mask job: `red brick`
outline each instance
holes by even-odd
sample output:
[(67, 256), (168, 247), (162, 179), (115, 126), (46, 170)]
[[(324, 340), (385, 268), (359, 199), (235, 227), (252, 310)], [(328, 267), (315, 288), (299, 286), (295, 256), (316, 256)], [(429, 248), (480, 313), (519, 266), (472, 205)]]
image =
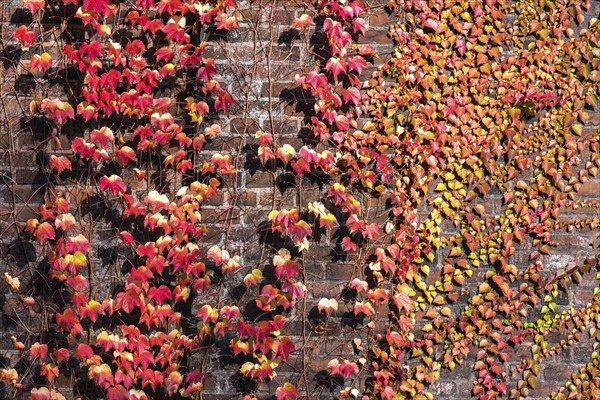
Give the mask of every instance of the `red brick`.
[(370, 28), (376, 30), (382, 30), (389, 27), (389, 25), (395, 23), (394, 18), (390, 16), (385, 12), (380, 9), (376, 11), (372, 11), (368, 13), (368, 23)]
[(333, 264), (327, 264), (326, 268), (327, 278), (333, 280), (350, 281), (353, 277), (356, 272), (355, 266), (351, 264), (339, 264), (335, 263)]
[(389, 38), (387, 30), (369, 30), (361, 40), (361, 43), (376, 44), (382, 44), (386, 45), (392, 42), (390, 38)]
[(543, 374), (544, 380), (548, 382), (564, 382), (570, 378), (575, 369), (572, 365), (556, 364), (553, 365), (543, 369)]
[(596, 197), (596, 198), (600, 196), (600, 181), (594, 180), (589, 180), (583, 184), (582, 185), (579, 190), (578, 193), (579, 196), (590, 197)]
[(272, 187), (273, 183), (273, 177), (272, 173), (268, 172), (257, 172), (253, 174), (246, 174), (246, 188), (268, 188)]

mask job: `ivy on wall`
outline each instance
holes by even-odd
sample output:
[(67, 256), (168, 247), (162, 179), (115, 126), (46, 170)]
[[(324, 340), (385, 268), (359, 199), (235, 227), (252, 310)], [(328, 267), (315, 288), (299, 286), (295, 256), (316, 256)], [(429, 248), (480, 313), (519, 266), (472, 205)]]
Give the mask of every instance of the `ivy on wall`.
[[(49, 188), (35, 217), (26, 222), (26, 233), (42, 250), (45, 268), (41, 286), (20, 283), (32, 277), (6, 271), (3, 281), (20, 299), (22, 311), (37, 309), (41, 321), (26, 338), (13, 337), (13, 345), (28, 361), (28, 368), (2, 367), (0, 377), (10, 398), (25, 394), (33, 399), (61, 399), (61, 378), (73, 379), (78, 396), (115, 399), (202, 398), (207, 358), (225, 348), (242, 378), (255, 384), (238, 394), (248, 399), (261, 395), (256, 383), (279, 400), (311, 395), (316, 377), (310, 376), (309, 331), (337, 330), (336, 316), (345, 312), (352, 320), (354, 354), (331, 359), (318, 382), (345, 398), (432, 399), (431, 385), (468, 362), (476, 376), (470, 393), (482, 400), (498, 397), (525, 398), (536, 388), (543, 361), (580, 340), (584, 331), (596, 340), (600, 297), (595, 289), (589, 305), (559, 310), (554, 299), (596, 268), (599, 255), (548, 271), (546, 259), (557, 248), (556, 233), (597, 231), (600, 218), (565, 214), (568, 209), (597, 209), (598, 201), (576, 196), (585, 181), (596, 178), (600, 161), (600, 132), (585, 127), (599, 102), (600, 24), (584, 17), (590, 1), (468, 1), (442, 0), (391, 1), (386, 8), (396, 21), (388, 30), (397, 47), (369, 77), (365, 72), (379, 59), (373, 46), (360, 40), (367, 32), (367, 5), (357, 1), (318, 1), (304, 6), (290, 26), (300, 39), (312, 35), (313, 67), (296, 74), (293, 101), (304, 112), (306, 131), (299, 146), (292, 145), (269, 124), (243, 138), (256, 144), (254, 157), (274, 181), (270, 210), (266, 210), (260, 261), (249, 266), (241, 253), (209, 235), (206, 206), (235, 192), (244, 163), (238, 152), (204, 151), (207, 143), (226, 135), (216, 119), (236, 106), (208, 52), (210, 38), (234, 32), (243, 22), (236, 1), (141, 0), (134, 2), (29, 0), (24, 3), (33, 21), (16, 29), (13, 42), (33, 55), (23, 65), (44, 90), (29, 103), (28, 119), (42, 122), (48, 134), (46, 166)], [(304, 262), (312, 247), (327, 239), (337, 257), (355, 265), (355, 273), (342, 292), (315, 299)], [(551, 397), (566, 398), (600, 396), (595, 352), (587, 365)], [(117, 272), (100, 276), (91, 261), (95, 243), (111, 240), (120, 256)], [(301, 194), (293, 207), (280, 200), (276, 181), (291, 173), (290, 187)], [(240, 285), (258, 313), (249, 315), (229, 292), (232, 285)], [(300, 368), (278, 380), (278, 370), (295, 354), (301, 357)], [(288, 334), (289, 316), (301, 315), (301, 335)], [(65, 91), (58, 97), (50, 95), (52, 83), (60, 81)], [(316, 200), (301, 197), (306, 186), (318, 191)], [(515, 361), (514, 354), (525, 345), (531, 352)], [(237, 198), (226, 213), (228, 221), (234, 218)], [(308, 304), (315, 303), (317, 318), (309, 319)], [(271, 23), (277, 2), (271, 3)]]
[[(412, 226), (413, 257), (405, 256), (411, 267), (404, 270), (395, 286), (411, 298), (413, 308), (397, 306), (400, 316), (429, 320), (416, 340), (412, 323), (399, 324), (388, 331), (383, 346), (376, 346), (377, 364), (382, 371), (406, 369), (406, 375), (395, 373), (375, 388), (379, 392), (401, 393), (408, 398), (418, 398), (444, 369), (452, 370), (475, 354), (473, 394), (484, 400), (507, 394), (511, 398), (526, 398), (536, 386), (542, 361), (577, 341), (585, 330), (595, 326), (598, 297), (588, 306), (557, 313), (555, 298), (597, 265), (597, 257), (563, 266), (561, 271), (544, 271), (543, 257), (553, 251), (555, 233), (574, 229), (597, 230), (599, 218), (561, 218), (561, 211), (582, 206), (597, 207), (598, 203), (578, 200), (576, 195), (581, 185), (598, 174), (598, 132), (583, 129), (589, 118), (589, 111), (598, 108), (598, 44), (600, 27), (595, 19), (585, 29), (583, 12), (591, 7), (589, 2), (416, 1), (390, 4), (406, 11), (390, 32), (399, 45), (390, 61), (368, 83), (370, 120), (376, 132), (389, 131), (394, 138), (393, 147), (386, 136), (369, 135), (364, 147), (378, 149), (392, 161), (395, 186), (393, 190), (394, 222), (401, 227)], [(556, 398), (597, 395), (593, 363), (571, 384), (552, 395)], [(523, 345), (531, 342), (531, 355), (511, 369), (508, 362), (515, 348)], [(442, 269), (431, 275), (432, 250), (438, 250)], [(555, 346), (548, 346), (549, 334), (561, 330), (566, 338)], [(421, 219), (415, 210), (424, 205), (430, 211)], [(410, 356), (420, 360), (414, 367), (406, 368)], [(475, 274), (482, 276), (477, 286), (469, 285)], [(501, 196), (496, 207), (489, 201), (495, 193)], [(507, 382), (516, 375), (519, 380), (511, 386)], [(453, 225), (453, 234), (441, 228)], [(386, 88), (386, 79), (394, 79)]]

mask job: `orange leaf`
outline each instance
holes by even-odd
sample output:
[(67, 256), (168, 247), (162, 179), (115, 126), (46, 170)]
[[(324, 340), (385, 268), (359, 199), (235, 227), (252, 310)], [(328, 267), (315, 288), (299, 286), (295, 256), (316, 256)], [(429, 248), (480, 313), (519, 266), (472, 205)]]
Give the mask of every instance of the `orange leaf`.
[(36, 229), (36, 236), (39, 243), (42, 244), (48, 240), (52, 240), (56, 237), (54, 228), (48, 222), (44, 222), (40, 224), (39, 224)]

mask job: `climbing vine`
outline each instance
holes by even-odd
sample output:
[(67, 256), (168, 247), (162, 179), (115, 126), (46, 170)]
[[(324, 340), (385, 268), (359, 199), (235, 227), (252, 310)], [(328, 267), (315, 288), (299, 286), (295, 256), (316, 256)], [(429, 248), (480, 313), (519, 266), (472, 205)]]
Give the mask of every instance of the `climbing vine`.
[[(471, 394), (482, 400), (499, 397), (526, 398), (536, 388), (543, 362), (587, 336), (597, 342), (600, 304), (597, 283), (587, 304), (567, 309), (555, 300), (594, 273), (598, 265), (599, 249), (552, 269), (548, 260), (561, 246), (556, 237), (565, 233), (598, 231), (598, 200), (577, 196), (584, 184), (597, 178), (600, 161), (600, 131), (589, 127), (590, 115), (599, 108), (600, 24), (586, 16), (591, 0), (517, 1), (397, 0), (379, 9), (356, 0), (319, 0), (298, 7), (290, 27), (290, 41), (309, 45), (310, 67), (298, 69), (283, 108), (296, 106), (303, 118), (299, 141), (276, 131), (271, 44), (267, 48), (267, 116), (252, 133), (245, 122), (239, 147), (211, 148), (215, 141), (228, 139), (222, 118), (240, 111), (211, 48), (219, 37), (226, 42), (245, 22), (237, 1), (161, 0), (157, 1), (25, 0), (31, 23), (17, 27), (11, 40), (19, 55), (4, 66), (35, 82), (25, 120), (45, 136), (38, 144), (48, 185), (42, 203), (20, 233), (40, 249), (40, 265), (3, 273), (5, 285), (19, 301), (17, 312), (35, 314), (38, 321), (10, 339), (23, 362), (0, 369), (7, 396), (40, 399), (66, 399), (61, 380), (71, 379), (76, 397), (117, 399), (202, 398), (210, 360), (233, 366), (243, 385), (235, 392), (246, 399), (269, 395), (288, 400), (327, 390), (342, 398), (433, 399), (433, 385), (463, 367), (473, 371)], [(234, 218), (242, 211), (241, 175), (249, 166), (270, 176), (271, 191), (255, 236), (260, 258), (252, 260), (229, 240)], [(315, 296), (316, 283), (306, 267), (316, 246), (330, 249), (328, 256), (354, 267), (350, 279), (327, 296)], [(596, 353), (552, 398), (587, 398), (600, 395)], [(351, 337), (351, 352), (331, 358), (323, 371), (311, 371), (311, 354), (322, 336), (338, 330)], [(366, 40), (368, 14), (388, 13), (392, 54), (380, 54)], [(253, 2), (266, 22), (269, 42), (273, 42), (274, 15), (281, 3)], [(214, 204), (226, 207), (224, 225), (211, 222)], [(106, 244), (111, 250), (108, 264), (97, 263)], [(295, 332), (290, 320), (302, 322)]]
[[(598, 131), (582, 129), (589, 119), (589, 111), (598, 108), (598, 44), (600, 27), (595, 19), (584, 27), (584, 11), (590, 8), (590, 2), (409, 1), (389, 3), (390, 7), (401, 10), (401, 18), (389, 31), (398, 44), (393, 57), (367, 83), (369, 122), (374, 132), (389, 132), (389, 135), (365, 135), (361, 147), (390, 158), (393, 179), (392, 196), (394, 226), (414, 228), (408, 237), (400, 236), (402, 245), (412, 244), (412, 256), (400, 256), (410, 264), (399, 276), (386, 275), (408, 300), (396, 305), (397, 313), (385, 335), (372, 349), (375, 358), (371, 365), (377, 376), (373, 391), (386, 398), (432, 398), (427, 389), (444, 369), (453, 370), (475, 354), (473, 394), (483, 400), (497, 397), (526, 398), (536, 386), (542, 360), (580, 339), (582, 332), (594, 328), (596, 296), (588, 306), (559, 311), (554, 300), (560, 291), (567, 291), (597, 264), (599, 254), (561, 266), (561, 271), (545, 271), (545, 258), (557, 244), (553, 235), (562, 231), (598, 228), (599, 218), (561, 217), (563, 211), (583, 206), (597, 210), (597, 201), (578, 200), (576, 193), (585, 182), (596, 177), (598, 165)], [(597, 396), (594, 366), (589, 363), (579, 378), (551, 397)], [(516, 348), (531, 343), (531, 355), (515, 368), (507, 364)], [(549, 334), (563, 331), (567, 338), (548, 351)], [(432, 320), (415, 331), (413, 320)], [(431, 270), (431, 262), (437, 259), (440, 269)], [(418, 215), (420, 207), (429, 211)]]

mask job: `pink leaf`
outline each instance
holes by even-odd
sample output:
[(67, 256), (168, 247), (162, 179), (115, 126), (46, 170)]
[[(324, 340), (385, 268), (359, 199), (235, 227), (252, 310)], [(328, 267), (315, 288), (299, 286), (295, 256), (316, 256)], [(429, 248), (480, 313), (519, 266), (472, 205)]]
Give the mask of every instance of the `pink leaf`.
[(276, 266), (275, 271), (276, 269), (276, 275), (278, 279), (289, 279), (299, 274), (300, 268), (298, 264), (290, 260), (287, 260), (281, 264)]
[(314, 25), (314, 21), (312, 17), (306, 14), (302, 14), (299, 18), (297, 18), (292, 22), (291, 27), (293, 29), (299, 29), (304, 30), (309, 26), (310, 26)]
[(336, 78), (338, 77), (340, 73), (344, 73), (345, 74), (347, 70), (346, 67), (346, 63), (343, 59), (336, 57), (332, 57), (327, 61), (326, 66), (326, 70), (331, 71), (335, 79)]
[(436, 33), (439, 32), (439, 22), (435, 20), (428, 18), (429, 19), (425, 20), (424, 25), (426, 27), (433, 29)]
[(356, 251), (358, 248), (357, 244), (352, 242), (351, 238), (349, 236), (342, 238), (342, 245), (344, 249), (344, 251), (348, 252), (351, 251)]
[(103, 128), (93, 130), (90, 135), (90, 140), (93, 142), (97, 142), (103, 147), (107, 145), (109, 141), (114, 141), (114, 135), (111, 129), (107, 127), (101, 127)]
[(90, 250), (90, 244), (87, 238), (81, 234), (76, 235), (78, 236), (72, 237), (68, 237), (66, 243), (66, 249), (68, 253), (74, 253), (78, 251), (84, 253), (88, 253)]
[(364, 35), (366, 31), (367, 27), (367, 25), (366, 21), (362, 18), (356, 18), (353, 22), (353, 29), (354, 33), (361, 32), (362, 35)]
[(345, 102), (350, 102), (354, 104), (354, 105), (358, 105), (361, 99), (361, 97), (359, 89), (355, 87), (350, 87), (348, 88), (344, 88), (342, 92), (342, 95)]
[(119, 149), (115, 151), (115, 156), (120, 159), (121, 165), (125, 167), (128, 163), (130, 161), (137, 161), (137, 158), (136, 153), (131, 147), (127, 146), (124, 146)]

